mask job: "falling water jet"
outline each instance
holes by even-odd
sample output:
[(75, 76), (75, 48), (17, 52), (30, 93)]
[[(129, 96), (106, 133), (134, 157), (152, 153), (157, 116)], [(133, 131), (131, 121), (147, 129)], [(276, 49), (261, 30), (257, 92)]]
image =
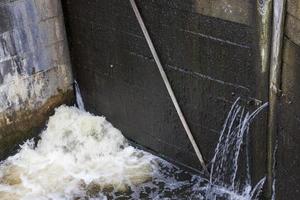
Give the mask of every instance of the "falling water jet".
[[(237, 180), (238, 164), (239, 157), (241, 150), (241, 146), (246, 135), (248, 134), (250, 125), (253, 120), (259, 113), (261, 111), (269, 105), (266, 103), (260, 107), (250, 114), (249, 112), (245, 113), (245, 109), (239, 105), (240, 97), (234, 103), (231, 108), (226, 119), (221, 132), (217, 146), (215, 150), (215, 154), (211, 162), (211, 166), (209, 184), (207, 192), (210, 199), (220, 195), (217, 193), (226, 188), (230, 191), (234, 192), (239, 193), (239, 191), (243, 191), (241, 196), (246, 197), (243, 199), (256, 199), (260, 192), (265, 181), (265, 178), (261, 179), (256, 186), (252, 190), (251, 183), (249, 171), (247, 168), (245, 171), (247, 177), (243, 184), (239, 185), (240, 182)], [(248, 159), (246, 159), (246, 166), (249, 166)], [(231, 199), (237, 199), (231, 195)], [(224, 192), (221, 193), (224, 195)]]
[(76, 97), (76, 104), (78, 108), (82, 111), (85, 111), (85, 108), (81, 93), (79, 86), (76, 80), (74, 80), (74, 84)]

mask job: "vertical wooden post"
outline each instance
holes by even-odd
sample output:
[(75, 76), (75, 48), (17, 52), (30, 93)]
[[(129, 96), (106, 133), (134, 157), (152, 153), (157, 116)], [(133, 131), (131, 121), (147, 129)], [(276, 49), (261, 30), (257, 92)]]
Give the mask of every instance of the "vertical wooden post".
[(274, 192), (273, 190), (274, 178), (274, 173), (275, 157), (274, 153), (275, 149), (276, 137), (278, 130), (278, 118), (277, 120), (278, 112), (278, 108), (279, 96), (281, 93), (281, 80), (282, 52), (283, 34), (284, 30), (285, 8), (286, 0), (273, 0), (273, 18), (272, 41), (272, 45), (270, 65), (269, 95), (269, 110), (268, 123), (267, 146), (267, 195), (268, 199), (271, 199)]
[[(256, 37), (255, 41), (256, 47), (254, 52), (257, 58), (256, 69), (256, 84), (257, 82), (256, 91), (256, 95), (257, 99), (264, 101), (269, 101), (269, 83), (270, 61), (270, 56), (272, 32), (272, 10), (273, 0), (256, 0), (255, 19), (256, 19), (255, 24)], [(267, 150), (268, 142), (267, 132), (268, 122), (268, 113), (264, 117), (265, 120), (258, 121), (256, 127), (266, 127), (263, 131), (261, 128), (256, 128), (253, 132), (251, 136), (252, 152), (252, 170), (253, 183), (251, 184), (256, 184), (262, 177), (266, 176), (267, 172), (267, 160), (268, 154)]]

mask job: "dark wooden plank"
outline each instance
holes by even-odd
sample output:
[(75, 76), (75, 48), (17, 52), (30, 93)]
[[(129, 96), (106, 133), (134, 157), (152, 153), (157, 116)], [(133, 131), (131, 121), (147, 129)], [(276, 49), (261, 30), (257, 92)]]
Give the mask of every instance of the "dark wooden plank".
[(186, 12), (192, 12), (221, 19), (239, 23), (244, 24), (250, 25), (252, 17), (251, 8), (253, 8), (253, 2), (249, 0), (229, 0), (225, 1), (213, 0), (184, 0), (186, 1), (178, 0), (174, 0), (170, 1), (166, 0), (156, 0), (154, 4), (162, 5), (166, 5), (170, 8), (175, 8), (179, 10), (182, 10)]
[(293, 42), (300, 46), (300, 19), (297, 18), (289, 14), (288, 13), (286, 17), (285, 32), (286, 36)]
[[(250, 49), (202, 37), (196, 34), (178, 31), (170, 32), (168, 28), (164, 27), (157, 33), (153, 34), (158, 51), (164, 64), (173, 66), (180, 69), (194, 72), (200, 76), (205, 76), (209, 79), (234, 85), (237, 87), (242, 87), (249, 90), (254, 85), (252, 81), (256, 79), (248, 79), (250, 73), (253, 73), (253, 60), (251, 59), (252, 53)], [(97, 56), (92, 57), (94, 53), (88, 52), (83, 52), (88, 60), (97, 59), (97, 62), (106, 62), (109, 56), (112, 63), (116, 62), (117, 53), (120, 51), (126, 51), (137, 56), (148, 58), (152, 57), (144, 38), (139, 36), (134, 35), (127, 32), (122, 32), (108, 28), (103, 28), (79, 19), (75, 23), (81, 30), (74, 29), (74, 36), (80, 38), (86, 37), (90, 42), (87, 41), (83, 43), (79, 40), (73, 41), (83, 47), (93, 51), (98, 51)], [(101, 55), (105, 56), (99, 59)], [(104, 64), (109, 66), (109, 63)], [(80, 48), (78, 51), (82, 51)]]
[[(299, 63), (289, 63), (291, 64), (284, 63), (282, 69), (282, 95), (280, 100), (279, 131), (277, 141), (278, 141), (278, 145), (276, 161), (276, 199), (298, 199), (300, 192), (299, 187), (300, 189), (300, 158), (299, 154), (300, 150), (300, 145), (299, 147), (300, 139), (299, 135), (300, 129), (300, 116), (299, 112), (300, 106), (300, 95), (298, 91), (300, 90), (300, 72)], [(298, 48), (298, 52), (300, 53), (300, 48)]]
[[(151, 1), (141, 1), (139, 4), (140, 9), (147, 26), (149, 26), (149, 31), (155, 33), (159, 32), (161, 28), (166, 27), (170, 29), (170, 31), (180, 31), (180, 30), (192, 32), (196, 34), (200, 34), (204, 36), (211, 37), (231, 43), (244, 46), (251, 46), (251, 35), (252, 33), (248, 26), (225, 21), (210, 17), (205, 16), (190, 12), (184, 12), (179, 9), (170, 9), (167, 5), (159, 5), (162, 3), (154, 3)], [(99, 25), (104, 26), (138, 35), (143, 36), (138, 25), (132, 9), (127, 1), (112, 0), (108, 3), (96, 4), (95, 1), (92, 5), (88, 6), (90, 4), (83, 5), (83, 8), (79, 8), (71, 4), (70, 10), (73, 14), (69, 16), (76, 21), (78, 18), (87, 22), (96, 22), (95, 26)], [(90, 7), (98, 8), (97, 12)]]
[(300, 47), (287, 38), (285, 38), (283, 48), (283, 62), (291, 66), (295, 66), (300, 65)]
[(299, 19), (300, 19), (300, 1), (298, 0), (287, 0), (287, 12), (292, 15)]

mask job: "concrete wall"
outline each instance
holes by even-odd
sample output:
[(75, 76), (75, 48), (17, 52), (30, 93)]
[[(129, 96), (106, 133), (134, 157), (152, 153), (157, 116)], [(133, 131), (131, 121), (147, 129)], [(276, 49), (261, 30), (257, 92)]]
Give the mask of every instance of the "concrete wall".
[(53, 108), (65, 102), (70, 102), (73, 96), (72, 87), (72, 75), (61, 6), (60, 0), (2, 0), (0, 3), (0, 159), (2, 159), (10, 153), (18, 144), (34, 134), (43, 125), (48, 116), (53, 110)]

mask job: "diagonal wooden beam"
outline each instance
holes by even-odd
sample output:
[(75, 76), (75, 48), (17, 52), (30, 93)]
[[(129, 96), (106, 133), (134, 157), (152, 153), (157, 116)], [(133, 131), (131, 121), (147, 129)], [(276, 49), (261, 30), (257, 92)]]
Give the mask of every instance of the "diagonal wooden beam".
[(160, 73), (168, 92), (171, 99), (179, 117), (182, 124), (191, 143), (196, 154), (205, 173), (209, 173), (206, 166), (202, 155), (195, 141), (190, 129), (182, 112), (175, 95), (170, 84), (166, 74), (163, 68), (158, 55), (154, 46), (152, 42), (151, 38), (145, 25), (141, 15), (137, 6), (135, 2), (135, 0), (130, 0), (131, 5), (134, 12), (147, 42), (158, 68)]

